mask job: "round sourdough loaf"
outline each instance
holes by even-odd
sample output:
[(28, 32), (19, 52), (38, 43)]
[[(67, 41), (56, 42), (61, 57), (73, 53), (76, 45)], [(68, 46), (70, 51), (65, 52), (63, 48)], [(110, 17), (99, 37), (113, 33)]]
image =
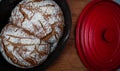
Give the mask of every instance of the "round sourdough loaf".
[(37, 64), (44, 62), (47, 57), (49, 53), (50, 49), (49, 46), (50, 48), (50, 44), (49, 44), (46, 42), (41, 40), (33, 35), (32, 35), (27, 31), (22, 28), (12, 24), (8, 24), (2, 31), (1, 36), (3, 37), (1, 37), (2, 39), (1, 44), (2, 42), (2, 47), (1, 51), (5, 59), (12, 64), (18, 67), (25, 68), (29, 68), (39, 65)]
[(18, 67), (23, 68), (31, 68), (36, 66), (44, 62), (47, 58), (50, 53), (53, 52), (56, 47), (58, 42), (62, 35), (64, 28), (64, 19), (63, 14), (59, 6), (52, 0), (23, 0), (13, 9), (9, 22), (9, 24), (4, 27), (1, 33), (0, 42), (2, 46), (1, 49), (2, 54), (7, 61), (12, 64)]

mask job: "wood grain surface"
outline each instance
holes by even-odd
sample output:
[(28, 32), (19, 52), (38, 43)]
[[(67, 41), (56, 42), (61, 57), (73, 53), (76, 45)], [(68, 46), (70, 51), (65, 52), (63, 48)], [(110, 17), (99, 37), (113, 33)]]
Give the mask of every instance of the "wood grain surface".
[(80, 14), (83, 9), (90, 1), (91, 0), (67, 0), (70, 8), (71, 9), (72, 19), (72, 27), (70, 36), (66, 46), (62, 53), (59, 57), (60, 58), (56, 58), (58, 59), (45, 71), (88, 71), (82, 63), (77, 53), (76, 47), (75, 44), (75, 31), (76, 27), (75, 29), (77, 22), (78, 18)]

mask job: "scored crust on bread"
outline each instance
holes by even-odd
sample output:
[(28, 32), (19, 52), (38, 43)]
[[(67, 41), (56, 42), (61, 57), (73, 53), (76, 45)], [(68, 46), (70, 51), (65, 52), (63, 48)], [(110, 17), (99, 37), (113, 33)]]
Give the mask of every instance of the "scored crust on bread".
[(12, 64), (14, 64), (19, 67), (19, 66), (23, 68), (29, 68), (34, 66), (38, 66), (37, 65), (42, 63), (44, 60), (45, 62), (45, 60), (49, 54), (50, 48), (49, 49), (50, 45), (49, 44), (42, 40), (41, 40), (33, 35), (29, 34), (30, 33), (20, 27), (17, 26), (13, 24), (8, 24), (2, 31), (2, 53), (3, 51), (5, 56), (6, 54), (7, 60), (12, 62)]
[[(12, 12), (10, 19), (10, 22), (27, 30), (31, 33), (35, 35), (37, 37), (41, 39), (46, 41), (47, 42), (51, 44), (53, 44), (59, 41), (59, 40), (62, 35), (64, 28), (63, 30), (64, 26), (64, 19), (62, 11), (58, 5), (52, 0), (24, 0), (18, 4)], [(53, 51), (55, 48), (54, 46), (54, 48)]]
[(54, 51), (59, 41), (59, 40), (62, 36), (64, 28), (64, 17), (62, 11), (58, 5), (52, 0), (22, 0), (13, 10), (11, 14), (11, 16), (9, 20), (9, 24), (6, 25), (3, 29), (0, 36), (0, 44), (2, 45), (1, 50), (2, 54), (7, 61), (12, 64), (18, 67), (23, 68), (31, 68), (37, 66), (45, 61), (50, 53)]

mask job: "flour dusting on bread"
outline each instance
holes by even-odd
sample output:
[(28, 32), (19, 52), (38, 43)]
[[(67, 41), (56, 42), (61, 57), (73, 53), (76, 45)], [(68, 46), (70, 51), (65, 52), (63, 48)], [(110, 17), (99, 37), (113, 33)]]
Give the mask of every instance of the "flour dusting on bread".
[(31, 68), (37, 66), (42, 63), (46, 60), (50, 53), (54, 51), (62, 35), (64, 28), (64, 19), (62, 11), (58, 5), (52, 0), (23, 0), (13, 9), (9, 22), (4, 28), (1, 33), (0, 40), (2, 42), (0, 42), (2, 46), (0, 47), (1, 49), (1, 51), (5, 59), (10, 63), (18, 67), (23, 68)]

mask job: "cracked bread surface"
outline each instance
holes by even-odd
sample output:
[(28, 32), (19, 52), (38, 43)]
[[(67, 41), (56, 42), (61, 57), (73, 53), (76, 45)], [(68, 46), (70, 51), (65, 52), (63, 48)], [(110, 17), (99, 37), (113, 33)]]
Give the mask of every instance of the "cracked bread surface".
[(2, 42), (2, 47), (1, 51), (6, 60), (11, 63), (18, 67), (25, 68), (30, 68), (36, 66), (44, 61), (46, 61), (44, 60), (48, 57), (50, 50), (50, 45), (46, 42), (42, 40), (41, 40), (33, 35), (29, 34), (30, 33), (24, 30), (24, 29), (13, 24), (8, 24), (3, 30), (1, 34), (2, 39), (1, 44)]
[(29, 31), (29, 32), (33, 34), (37, 37), (41, 39), (46, 41), (51, 44), (51, 52), (55, 49), (55, 45), (53, 48), (52, 46), (59, 41), (59, 40), (62, 35), (64, 28), (63, 30), (64, 26), (64, 19), (62, 11), (58, 5), (52, 0), (24, 0), (18, 4), (13, 11), (10, 18), (10, 22)]
[(7, 24), (4, 28), (1, 33), (0, 39), (1, 49), (2, 54), (7, 61), (12, 64), (18, 67), (23, 68), (31, 68), (36, 66), (44, 62), (47, 58), (50, 53), (54, 51), (63, 33), (64, 27), (64, 19), (62, 11), (58, 5), (52, 0), (23, 0), (14, 8), (11, 14), (11, 16), (9, 20), (9, 24)]

